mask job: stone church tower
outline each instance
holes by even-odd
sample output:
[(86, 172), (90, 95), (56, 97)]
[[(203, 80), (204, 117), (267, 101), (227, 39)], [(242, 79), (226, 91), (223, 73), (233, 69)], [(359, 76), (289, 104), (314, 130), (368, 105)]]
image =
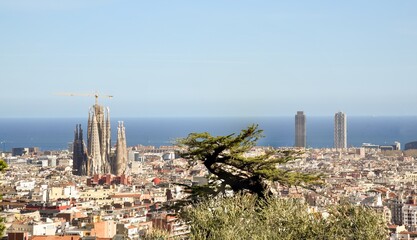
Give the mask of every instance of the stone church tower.
[(127, 160), (128, 158), (124, 123), (119, 121), (116, 148), (115, 153), (111, 154), (111, 130), (109, 108), (105, 108), (97, 103), (90, 108), (88, 117), (87, 140), (87, 148), (85, 145), (83, 139), (83, 132), (80, 125), (76, 126), (74, 137), (73, 166), (74, 174), (84, 176), (88, 176), (109, 174), (113, 174), (119, 176), (128, 174), (128, 165)]
[(127, 166), (127, 153), (126, 140), (124, 123), (120, 120), (118, 127), (118, 132), (116, 148), (116, 161), (115, 161), (113, 174), (119, 176), (123, 174), (126, 174)]
[(97, 103), (92, 107), (90, 109), (88, 121), (87, 144), (87, 150), (89, 157), (89, 163), (88, 175), (91, 176), (97, 174), (106, 174), (111, 172), (110, 156), (111, 144), (110, 118), (109, 109), (99, 105)]
[(83, 132), (81, 126), (81, 124), (77, 124), (74, 133), (73, 154), (73, 171), (75, 175), (83, 176), (87, 175), (88, 167), (88, 159), (87, 155), (86, 148), (83, 138)]

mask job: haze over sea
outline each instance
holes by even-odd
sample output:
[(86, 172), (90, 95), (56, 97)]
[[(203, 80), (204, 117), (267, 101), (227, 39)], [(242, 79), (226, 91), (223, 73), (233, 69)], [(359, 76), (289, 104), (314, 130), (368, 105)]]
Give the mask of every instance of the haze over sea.
[[(128, 146), (140, 145), (151, 145), (155, 146), (170, 145), (175, 139), (186, 136), (192, 132), (208, 132), (214, 135), (225, 135), (238, 132), (253, 123), (259, 124), (259, 128), (264, 130), (264, 138), (259, 141), (257, 145), (278, 147), (293, 146), (294, 142), (294, 115), (284, 117), (268, 117), (234, 118), (230, 117), (224, 118), (219, 117), (193, 118), (112, 118), (112, 143), (115, 143), (117, 131), (117, 121), (123, 120), (125, 124), (127, 141)], [(10, 151), (14, 147), (38, 147), (42, 150), (60, 150), (67, 149), (68, 143), (73, 141), (75, 125), (81, 122), (84, 132), (84, 138), (86, 142), (86, 132), (87, 118), (1, 118), (0, 123), (0, 150)], [(417, 116), (385, 117), (370, 117), (348, 116), (348, 146), (360, 147), (364, 142), (382, 145), (389, 144), (399, 141), (403, 147), (405, 143), (417, 140)], [(319, 117), (307, 116), (307, 143), (310, 148), (325, 148), (333, 146), (333, 116)]]

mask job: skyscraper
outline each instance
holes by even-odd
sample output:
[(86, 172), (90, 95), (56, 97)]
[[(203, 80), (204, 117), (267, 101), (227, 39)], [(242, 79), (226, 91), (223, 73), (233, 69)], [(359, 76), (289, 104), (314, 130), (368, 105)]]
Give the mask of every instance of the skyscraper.
[(335, 114), (334, 121), (334, 147), (338, 149), (342, 149), (347, 148), (347, 132), (346, 117), (345, 113), (341, 112), (339, 112)]
[(295, 147), (306, 147), (306, 117), (303, 112), (304, 111), (297, 111), (297, 113), (295, 116)]

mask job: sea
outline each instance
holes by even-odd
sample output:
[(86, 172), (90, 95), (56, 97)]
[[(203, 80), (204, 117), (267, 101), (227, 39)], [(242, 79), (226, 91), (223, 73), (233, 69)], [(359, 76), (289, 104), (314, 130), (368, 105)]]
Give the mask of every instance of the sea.
[[(286, 147), (294, 146), (294, 116), (283, 116), (281, 117), (205, 117), (183, 118), (179, 117), (171, 118), (112, 118), (111, 126), (112, 136), (112, 143), (115, 144), (118, 121), (124, 121), (128, 146), (144, 145), (161, 146), (168, 146), (173, 144), (178, 138), (182, 138), (193, 132), (208, 132), (213, 135), (226, 135), (239, 132), (243, 129), (256, 123), (263, 132), (264, 137), (258, 141), (258, 146)], [(42, 150), (63, 150), (68, 149), (68, 143), (73, 141), (76, 124), (81, 124), (84, 131), (84, 139), (86, 139), (87, 118), (0, 118), (0, 150), (7, 151), (17, 147), (38, 147)], [(364, 143), (368, 143), (380, 145), (390, 145), (400, 141), (402, 148), (406, 142), (417, 141), (417, 116), (382, 117), (378, 116), (348, 116), (347, 121), (348, 147), (359, 147)], [(313, 148), (329, 148), (333, 146), (333, 135), (334, 121), (333, 116), (307, 116), (306, 122), (307, 134), (307, 146)]]

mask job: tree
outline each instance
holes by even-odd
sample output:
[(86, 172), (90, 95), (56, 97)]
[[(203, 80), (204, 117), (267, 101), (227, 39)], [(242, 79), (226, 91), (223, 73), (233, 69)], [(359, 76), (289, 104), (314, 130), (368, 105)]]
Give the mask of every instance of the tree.
[(0, 236), (3, 236), (5, 232), (6, 228), (5, 224), (4, 223), (4, 218), (0, 218)]
[(200, 188), (195, 190), (201, 190), (201, 192), (205, 192), (209, 191), (212, 196), (220, 193), (224, 193), (228, 187), (235, 192), (249, 192), (257, 195), (262, 199), (272, 195), (269, 185), (270, 182), (277, 182), (286, 186), (299, 186), (306, 187), (311, 184), (320, 184), (322, 175), (298, 172), (282, 166), (300, 157), (300, 152), (292, 150), (275, 150), (271, 149), (260, 155), (254, 156), (246, 156), (245, 154), (256, 145), (257, 141), (262, 137), (262, 130), (259, 130), (257, 125), (253, 125), (241, 131), (238, 135), (232, 134), (225, 136), (211, 136), (208, 132), (200, 133), (191, 133), (185, 138), (178, 140), (178, 145), (183, 147), (187, 150), (181, 155), (192, 165), (202, 162), (211, 175), (210, 184), (204, 189)]
[[(351, 239), (356, 240), (379, 239), (386, 239), (388, 232), (387, 233), (386, 223), (382, 213), (377, 213), (374, 209), (362, 206), (355, 206), (346, 202), (339, 205), (331, 206), (328, 210), (330, 216), (326, 219), (327, 229), (326, 227), (328, 239)], [(339, 237), (343, 235), (343, 238)]]
[(321, 213), (312, 212), (308, 205), (296, 199), (274, 198), (267, 198), (259, 202), (257, 195), (247, 195), (237, 194), (232, 197), (220, 197), (216, 199), (206, 199), (198, 203), (183, 209), (181, 217), (187, 221), (191, 228), (190, 239), (281, 239), (285, 240), (296, 239), (319, 239), (326, 240), (341, 239), (373, 240), (386, 239), (388, 232), (382, 215), (370, 209), (345, 203), (339, 206), (333, 206), (328, 209), (328, 218), (323, 217)]
[(2, 159), (0, 159), (0, 172), (3, 172), (8, 166), (6, 162)]
[(154, 229), (150, 229), (152, 230), (148, 230), (148, 231), (142, 239), (145, 240), (160, 240), (173, 239), (175, 238), (170, 237), (169, 232), (165, 231), (166, 230)]
[(321, 213), (313, 213), (308, 205), (298, 200), (292, 199), (280, 199), (273, 196), (269, 187), (271, 182), (277, 182), (286, 186), (299, 186), (307, 188), (313, 184), (321, 184), (323, 177), (319, 174), (304, 173), (293, 170), (285, 165), (299, 158), (301, 153), (297, 151), (287, 150), (268, 150), (263, 154), (255, 156), (250, 156), (245, 153), (255, 146), (257, 141), (262, 135), (262, 131), (258, 129), (256, 124), (244, 130), (238, 135), (233, 134), (226, 136), (212, 136), (208, 133), (192, 133), (186, 138), (179, 140), (179, 145), (186, 149), (183, 155), (192, 164), (202, 163), (210, 173), (210, 185), (193, 187), (192, 196), (211, 195), (217, 195), (225, 192), (228, 186), (235, 194), (231, 197), (221, 194), (215, 198), (200, 198), (192, 204), (184, 207), (179, 213), (181, 218), (190, 224), (191, 230), (191, 239), (327, 239), (386, 239), (387, 233), (383, 217), (371, 209), (345, 204), (338, 206), (333, 206), (327, 209), (328, 217), (324, 217)]
[[(4, 219), (2, 218), (0, 218), (0, 236), (3, 236), (5, 230)], [(8, 166), (6, 162), (4, 160), (0, 159), (0, 172), (3, 172)], [(1, 199), (1, 194), (0, 197)]]

